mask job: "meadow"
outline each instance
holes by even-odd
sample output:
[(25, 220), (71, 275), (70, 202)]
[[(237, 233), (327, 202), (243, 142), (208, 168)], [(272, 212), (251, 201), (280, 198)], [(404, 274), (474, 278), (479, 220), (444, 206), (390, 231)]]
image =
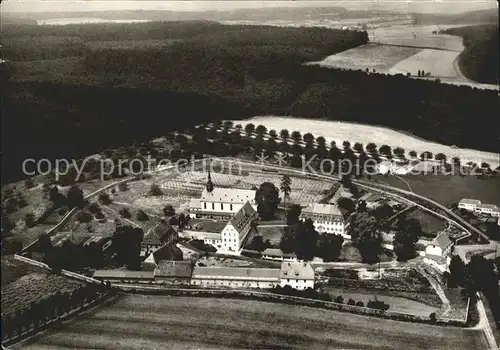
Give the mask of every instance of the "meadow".
[(71, 321), (30, 339), (12, 349), (37, 349), (110, 348), (145, 349), (164, 348), (187, 349), (199, 348), (208, 349), (282, 349), (303, 348), (314, 349), (337, 348), (375, 349), (427, 349), (431, 343), (433, 348), (446, 349), (475, 349), (484, 348), (483, 337), (480, 330), (439, 327), (388, 320), (299, 306), (276, 304), (255, 301), (208, 298), (158, 296), (124, 295), (114, 303), (110, 302)]
[(312, 133), (315, 137), (323, 136), (327, 142), (334, 141), (340, 146), (345, 139), (353, 144), (359, 142), (366, 146), (369, 143), (373, 142), (379, 147), (386, 144), (392, 147), (403, 147), (407, 153), (412, 150), (416, 150), (419, 154), (425, 151), (429, 151), (434, 154), (443, 153), (450, 159), (458, 155), (464, 165), (469, 160), (477, 163), (484, 162), (489, 163), (493, 169), (500, 164), (500, 159), (497, 153), (487, 152), (470, 149), (452, 148), (451, 146), (439, 144), (416, 137), (409, 134), (400, 132), (387, 128), (355, 123), (337, 121), (315, 120), (301, 118), (297, 118), (273, 116), (259, 116), (250, 119), (232, 121), (236, 124), (246, 125), (247, 123), (260, 124), (266, 126), (268, 130), (273, 129), (278, 132), (283, 129), (287, 129), (291, 132), (297, 130), (303, 134), (308, 132)]

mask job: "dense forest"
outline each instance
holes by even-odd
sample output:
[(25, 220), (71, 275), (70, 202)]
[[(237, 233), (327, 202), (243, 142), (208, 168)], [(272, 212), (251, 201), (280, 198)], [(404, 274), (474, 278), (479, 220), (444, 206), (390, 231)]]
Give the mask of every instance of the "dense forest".
[[(321, 28), (283, 28), (260, 26), (226, 26), (209, 22), (165, 22), (127, 25), (76, 25), (58, 27), (6, 26), (2, 29), (2, 57), (11, 60), (2, 67), (4, 182), (19, 175), (21, 161), (27, 157), (37, 158), (78, 157), (106, 148), (161, 136), (174, 129), (208, 120), (235, 119), (261, 114), (273, 114), (358, 122), (387, 126), (437, 142), (498, 152), (498, 131), (500, 124), (497, 115), (498, 95), (496, 91), (486, 91), (394, 76), (307, 66), (302, 64), (366, 43), (368, 39), (366, 32), (332, 30)], [(117, 42), (130, 47), (113, 50)]]
[(472, 80), (484, 83), (499, 84), (499, 43), (498, 24), (494, 25), (486, 25), (459, 27), (446, 30), (446, 34), (456, 35), (463, 38), (464, 50), (459, 57), (459, 65), (461, 70), (466, 77)]

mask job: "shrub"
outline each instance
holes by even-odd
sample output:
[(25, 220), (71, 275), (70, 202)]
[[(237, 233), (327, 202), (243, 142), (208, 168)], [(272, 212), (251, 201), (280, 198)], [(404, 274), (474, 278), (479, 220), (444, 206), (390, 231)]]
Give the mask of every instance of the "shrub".
[(124, 218), (128, 219), (132, 217), (132, 216), (129, 210), (127, 209), (129, 208), (124, 208), (120, 210), (119, 214)]
[(97, 203), (94, 202), (89, 205), (89, 211), (94, 214), (96, 214), (102, 211), (101, 210), (101, 209)]
[(92, 220), (92, 216), (89, 212), (85, 211), (79, 211), (77, 215), (77, 220), (82, 223), (87, 223), (91, 221)]
[(149, 218), (147, 214), (142, 210), (139, 210), (136, 215), (137, 220), (141, 221), (145, 221), (149, 220)]
[(112, 201), (109, 195), (110, 194), (108, 194), (104, 192), (99, 195), (99, 200), (102, 204), (107, 205), (111, 204)]
[(27, 214), (26, 214), (24, 219), (27, 227), (30, 228), (35, 226), (36, 224), (35, 218), (34, 215), (35, 214), (29, 213)]

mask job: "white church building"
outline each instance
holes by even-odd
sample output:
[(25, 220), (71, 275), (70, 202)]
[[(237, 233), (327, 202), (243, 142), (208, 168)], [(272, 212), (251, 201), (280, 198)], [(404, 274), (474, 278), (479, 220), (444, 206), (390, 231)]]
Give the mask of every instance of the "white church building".
[(244, 205), (248, 202), (253, 209), (257, 211), (257, 206), (255, 200), (256, 190), (246, 189), (222, 188), (215, 188), (211, 180), (210, 172), (208, 174), (208, 179), (206, 187), (203, 191), (200, 199), (191, 200), (190, 205), (190, 214), (195, 217), (205, 217), (215, 219), (230, 219), (233, 215), (241, 210)]

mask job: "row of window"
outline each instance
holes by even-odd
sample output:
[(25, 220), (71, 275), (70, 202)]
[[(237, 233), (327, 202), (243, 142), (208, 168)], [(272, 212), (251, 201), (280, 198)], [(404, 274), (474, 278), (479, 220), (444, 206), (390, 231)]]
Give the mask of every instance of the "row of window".
[[(224, 210), (224, 204), (222, 203), (220, 203), (220, 210)], [(233, 211), (233, 204), (229, 204), (229, 210), (232, 211)], [(215, 203), (211, 203), (212, 210), (215, 210)], [(203, 204), (204, 206), (205, 211), (207, 208), (207, 203), (205, 202)]]

